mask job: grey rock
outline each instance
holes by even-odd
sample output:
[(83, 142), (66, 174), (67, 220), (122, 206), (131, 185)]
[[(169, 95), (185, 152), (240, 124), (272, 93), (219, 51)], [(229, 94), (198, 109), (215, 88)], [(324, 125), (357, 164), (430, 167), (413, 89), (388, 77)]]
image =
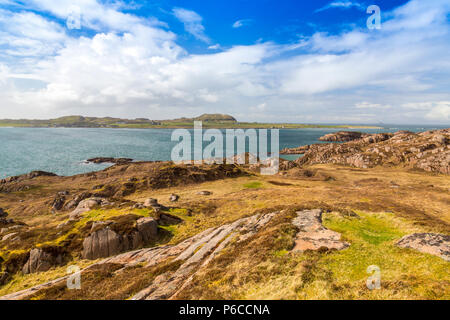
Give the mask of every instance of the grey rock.
[(318, 209), (313, 210), (306, 210), (297, 212), (297, 216), (292, 223), (299, 228), (299, 232), (297, 233), (293, 250), (295, 252), (302, 252), (306, 250), (318, 250), (322, 248), (341, 250), (347, 248), (349, 244), (340, 240), (341, 236), (339, 233), (325, 228), (322, 224), (322, 210)]
[(35, 248), (30, 251), (30, 256), (28, 260), (25, 264), (22, 270), (23, 274), (27, 274), (47, 271), (54, 266), (61, 264), (63, 258), (61, 254), (56, 253), (47, 252), (39, 248)]
[(10, 239), (11, 239), (17, 235), (19, 234), (16, 232), (15, 233), (11, 233), (6, 235), (2, 238), (2, 241), (6, 241)]
[(120, 253), (122, 250), (122, 240), (119, 234), (118, 234), (109, 228), (104, 228), (96, 231), (84, 240), (83, 244), (83, 248), (82, 257), (85, 259), (94, 260), (100, 258), (108, 257)]
[(169, 199), (170, 202), (177, 202), (179, 199), (180, 197), (178, 196), (180, 195), (172, 194)]
[(153, 241), (157, 240), (158, 225), (154, 218), (146, 217), (138, 220), (137, 219), (136, 225), (137, 229), (141, 235), (143, 239), (143, 241), (147, 243)]
[(421, 252), (430, 254), (438, 256), (446, 261), (450, 261), (450, 237), (449, 235), (429, 233), (416, 233), (402, 237), (396, 244), (396, 245), (402, 248), (408, 248), (417, 250)]
[(146, 199), (143, 205), (146, 207), (152, 207), (158, 205), (159, 205), (157, 201), (157, 199), (149, 198), (150, 199)]

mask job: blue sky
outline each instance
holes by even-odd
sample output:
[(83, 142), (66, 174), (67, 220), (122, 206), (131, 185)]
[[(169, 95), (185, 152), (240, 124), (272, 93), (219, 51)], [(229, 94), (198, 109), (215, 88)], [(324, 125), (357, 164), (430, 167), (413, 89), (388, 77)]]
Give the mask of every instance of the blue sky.
[[(231, 114), (243, 121), (277, 121), (320, 123), (353, 123), (450, 124), (450, 4), (448, 0), (370, 1), (229, 0), (225, 1), (186, 0), (127, 1), (73, 0), (0, 0), (0, 118), (46, 118), (72, 114), (93, 116), (142, 117), (160, 119), (220, 112)], [(366, 23), (370, 15), (366, 11), (370, 5), (377, 5), (381, 11), (381, 28), (369, 30)]]

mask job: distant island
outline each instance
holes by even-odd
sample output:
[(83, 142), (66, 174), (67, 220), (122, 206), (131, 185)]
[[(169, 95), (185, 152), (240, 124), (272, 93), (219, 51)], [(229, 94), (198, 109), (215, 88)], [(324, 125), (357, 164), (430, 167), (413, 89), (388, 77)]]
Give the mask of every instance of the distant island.
[(141, 129), (150, 128), (192, 128), (194, 121), (203, 121), (203, 127), (210, 128), (264, 128), (285, 129), (308, 128), (329, 128), (352, 129), (382, 129), (382, 127), (361, 125), (331, 125), (309, 124), (277, 123), (238, 122), (235, 118), (229, 115), (221, 114), (204, 114), (198, 117), (192, 118), (184, 117), (171, 120), (152, 120), (145, 118), (127, 119), (108, 117), (86, 117), (78, 115), (60, 117), (55, 119), (44, 120), (40, 120), (18, 119), (20, 120), (4, 119), (0, 120), (0, 127), (27, 127), (50, 128), (131, 128)]

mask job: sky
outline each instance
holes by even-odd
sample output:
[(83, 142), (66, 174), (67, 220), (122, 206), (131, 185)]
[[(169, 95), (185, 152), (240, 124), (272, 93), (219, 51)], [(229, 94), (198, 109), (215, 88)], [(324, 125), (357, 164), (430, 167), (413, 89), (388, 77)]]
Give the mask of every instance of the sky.
[[(153, 1), (75, 0), (0, 0), (0, 118), (26, 118), (45, 119), (68, 115), (105, 116), (132, 118), (166, 119), (195, 116), (205, 113), (221, 113), (233, 115), (240, 121), (275, 122), (368, 124), (450, 124), (450, 0), (375, 1), (321, 0), (310, 1), (290, 0), (157, 0)], [(374, 28), (378, 11), (367, 8), (374, 5), (379, 8), (380, 25)]]

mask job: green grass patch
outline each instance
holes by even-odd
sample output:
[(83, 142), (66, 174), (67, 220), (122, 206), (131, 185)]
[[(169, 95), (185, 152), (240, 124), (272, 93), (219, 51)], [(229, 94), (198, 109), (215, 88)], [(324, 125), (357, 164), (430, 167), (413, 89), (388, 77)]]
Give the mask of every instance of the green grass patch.
[(245, 187), (243, 188), (250, 189), (258, 189), (262, 187), (263, 185), (263, 183), (258, 181), (253, 181), (255, 182), (250, 182), (243, 185)]

